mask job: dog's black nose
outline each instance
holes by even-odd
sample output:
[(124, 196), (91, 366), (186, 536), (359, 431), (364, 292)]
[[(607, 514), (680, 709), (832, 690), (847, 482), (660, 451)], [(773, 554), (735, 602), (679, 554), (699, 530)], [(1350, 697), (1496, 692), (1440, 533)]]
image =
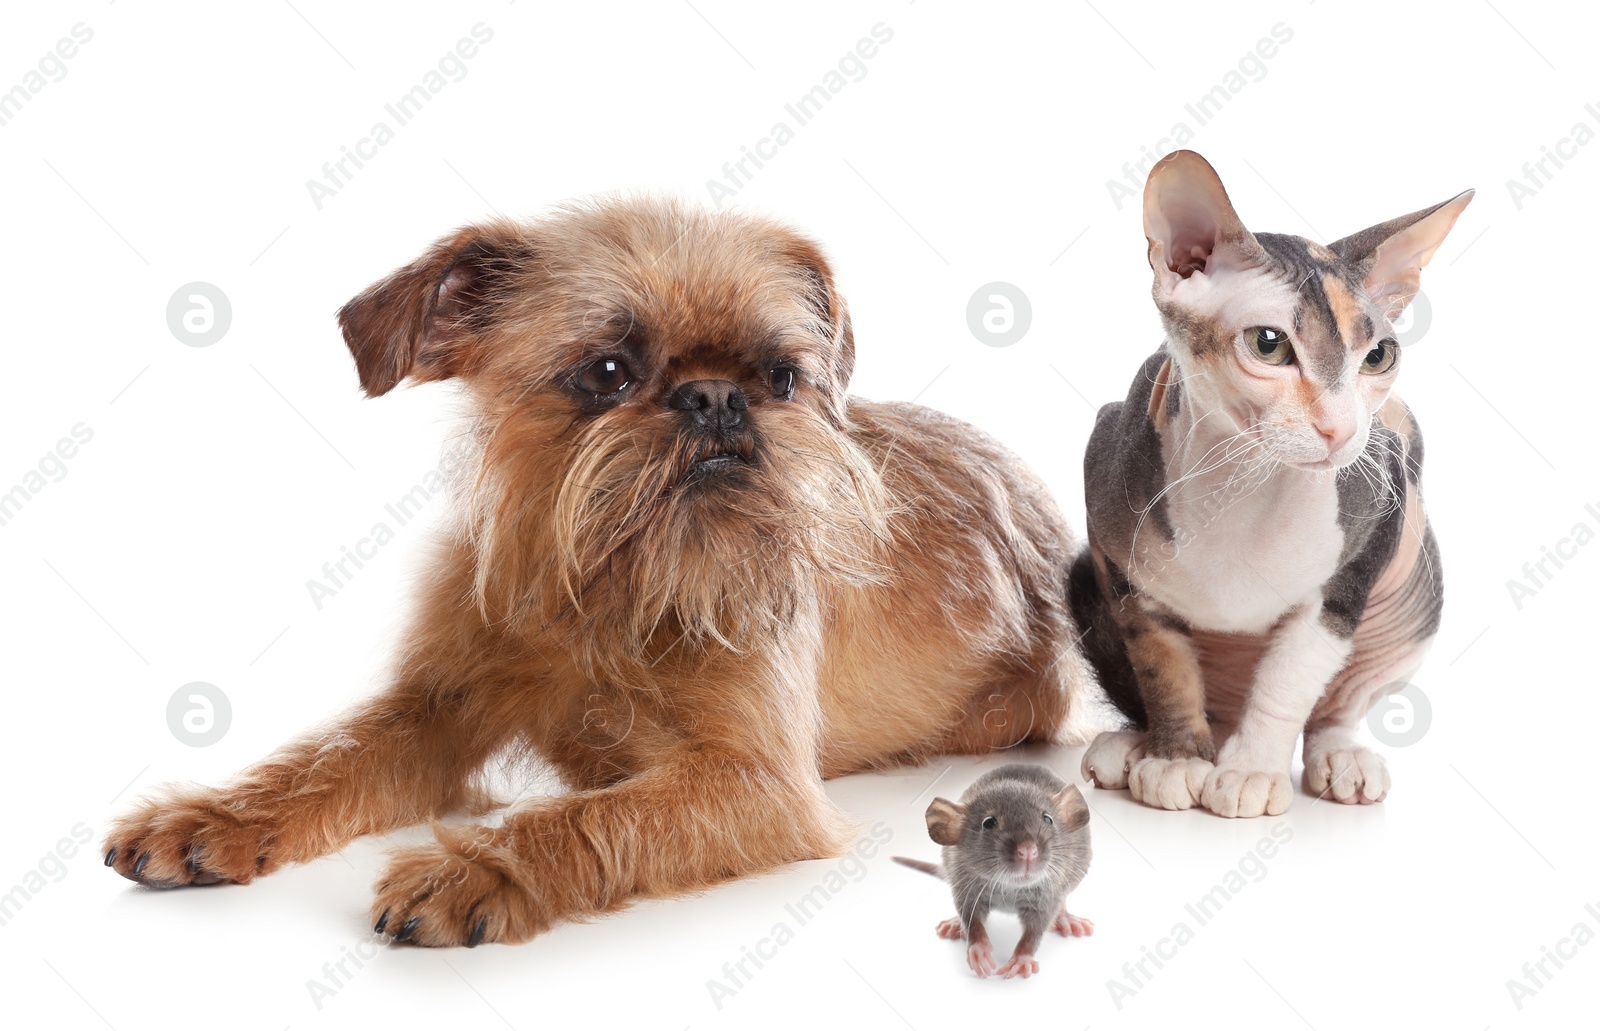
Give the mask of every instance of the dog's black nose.
[(685, 412), (694, 425), (706, 431), (724, 432), (743, 425), (748, 403), (740, 388), (732, 382), (719, 379), (702, 379), (687, 382), (677, 387), (668, 400), (669, 407)]

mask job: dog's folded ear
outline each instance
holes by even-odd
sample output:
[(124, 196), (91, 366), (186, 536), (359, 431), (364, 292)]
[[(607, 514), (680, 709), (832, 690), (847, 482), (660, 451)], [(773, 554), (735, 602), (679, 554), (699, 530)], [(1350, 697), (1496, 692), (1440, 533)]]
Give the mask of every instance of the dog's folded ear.
[(462, 229), (436, 243), (425, 255), (362, 292), (343, 306), (337, 315), (347, 344), (355, 360), (362, 388), (371, 397), (381, 396), (409, 376), (422, 380), (446, 379), (470, 368), (472, 341), (493, 321), (499, 300), (514, 281), (516, 272), (525, 269), (532, 250), (516, 223), (499, 221)]
[(808, 240), (797, 236), (790, 240), (786, 249), (789, 258), (799, 269), (809, 288), (808, 299), (826, 335), (836, 347), (832, 371), (837, 383), (837, 395), (842, 397), (853, 371), (855, 356), (853, 334), (847, 306), (835, 288), (832, 270), (819, 248)]

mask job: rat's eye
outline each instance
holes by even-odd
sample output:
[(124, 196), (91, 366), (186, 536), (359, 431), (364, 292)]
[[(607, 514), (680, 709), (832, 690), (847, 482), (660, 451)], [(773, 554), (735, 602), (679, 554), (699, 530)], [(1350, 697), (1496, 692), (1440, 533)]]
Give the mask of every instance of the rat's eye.
[(782, 399), (791, 396), (797, 379), (796, 371), (792, 368), (784, 366), (772, 368), (769, 374), (769, 384), (774, 394)]
[(1279, 329), (1268, 327), (1257, 327), (1245, 331), (1246, 340), (1249, 342), (1256, 357), (1270, 365), (1280, 366), (1288, 364), (1293, 361), (1294, 355), (1289, 343), (1289, 336)]
[(1054, 823), (1053, 816), (1047, 812), (1042, 813), (1044, 824), (1050, 825)]
[(992, 830), (996, 828), (998, 823), (996, 817), (992, 816), (988, 816), (982, 821), (981, 826), (984, 830)]
[(617, 359), (603, 358), (592, 363), (581, 371), (576, 378), (576, 383), (580, 388), (598, 395), (608, 395), (618, 393), (631, 382), (631, 374), (626, 364)]
[(1393, 339), (1385, 339), (1377, 342), (1365, 356), (1359, 370), (1362, 374), (1379, 375), (1392, 369), (1398, 357), (1398, 347)]

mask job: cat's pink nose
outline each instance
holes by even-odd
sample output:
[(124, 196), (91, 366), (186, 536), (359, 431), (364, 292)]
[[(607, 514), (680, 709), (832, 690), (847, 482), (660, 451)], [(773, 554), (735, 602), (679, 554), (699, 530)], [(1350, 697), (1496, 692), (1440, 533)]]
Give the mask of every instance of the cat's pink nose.
[(1315, 428), (1326, 445), (1330, 456), (1338, 452), (1353, 437), (1355, 430), (1353, 425), (1332, 425), (1316, 424)]

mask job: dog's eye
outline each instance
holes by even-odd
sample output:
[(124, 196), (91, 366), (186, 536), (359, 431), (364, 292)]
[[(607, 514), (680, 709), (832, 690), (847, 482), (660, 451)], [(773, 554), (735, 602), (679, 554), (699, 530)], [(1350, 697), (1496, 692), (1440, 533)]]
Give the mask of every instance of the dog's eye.
[(595, 361), (580, 372), (576, 380), (578, 386), (592, 393), (602, 395), (613, 394), (621, 390), (629, 384), (631, 377), (628, 367), (620, 360), (607, 358)]
[(983, 820), (981, 825), (984, 830), (992, 830), (996, 828), (998, 822), (996, 817), (992, 816), (988, 816)]
[(787, 367), (778, 367), (771, 370), (769, 374), (769, 382), (774, 395), (781, 397), (787, 397), (791, 395), (796, 382), (796, 373), (794, 369)]

